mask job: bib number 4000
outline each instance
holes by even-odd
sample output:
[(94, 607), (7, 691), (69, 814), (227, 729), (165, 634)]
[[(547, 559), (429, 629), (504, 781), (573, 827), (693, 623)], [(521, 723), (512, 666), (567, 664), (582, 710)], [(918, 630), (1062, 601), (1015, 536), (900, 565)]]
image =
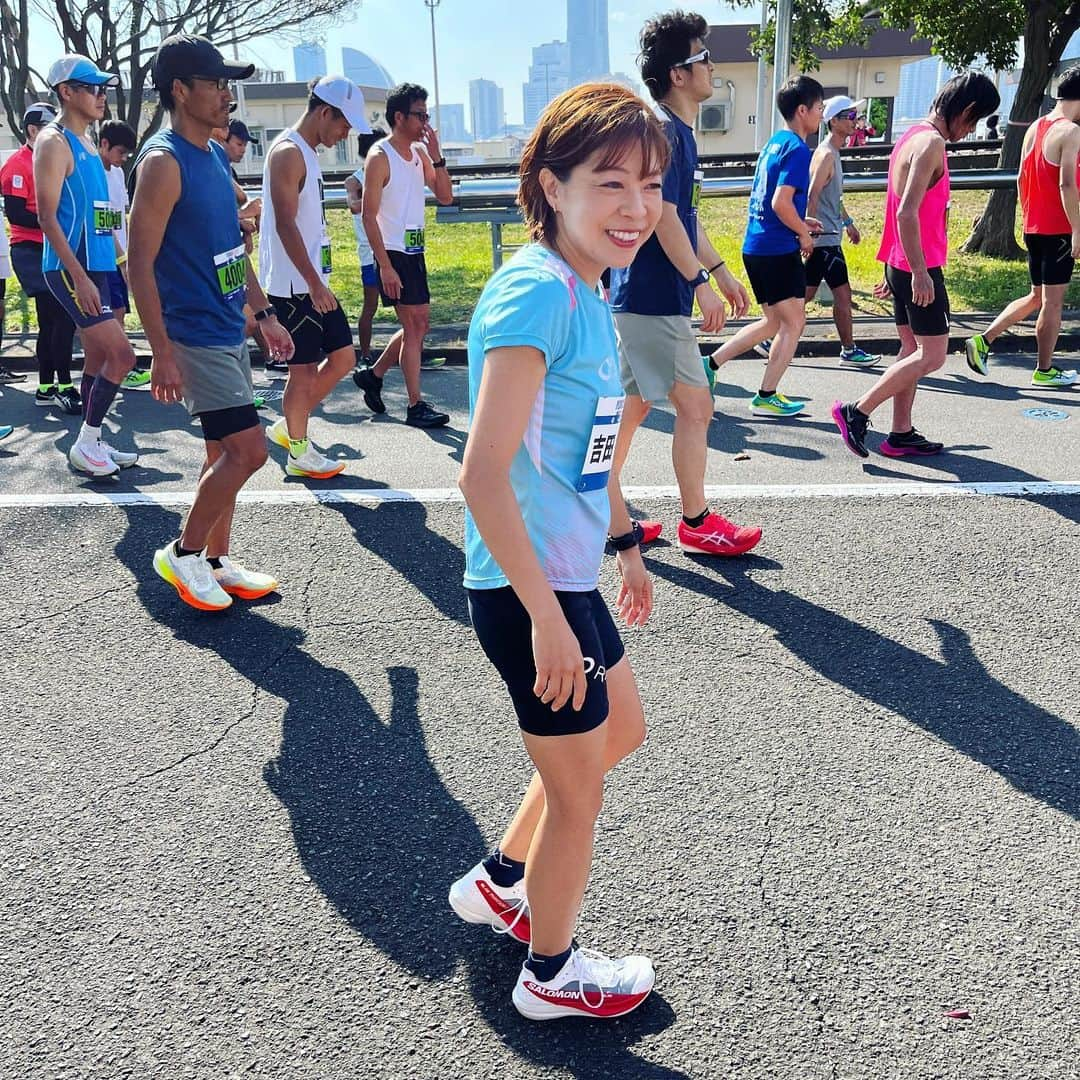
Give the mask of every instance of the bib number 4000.
[(247, 262), (243, 244), (235, 248), (214, 256), (214, 260), (219, 286), (224, 297), (230, 298), (243, 289), (246, 283), (247, 269)]

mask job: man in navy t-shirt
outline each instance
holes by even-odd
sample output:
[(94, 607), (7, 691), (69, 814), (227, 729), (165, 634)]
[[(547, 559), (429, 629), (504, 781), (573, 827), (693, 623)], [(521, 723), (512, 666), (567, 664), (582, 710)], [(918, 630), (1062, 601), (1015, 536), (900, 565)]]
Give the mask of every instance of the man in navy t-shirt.
[(739, 331), (711, 356), (714, 369), (770, 338), (769, 359), (759, 391), (749, 406), (754, 415), (781, 417), (796, 415), (804, 406), (778, 393), (779, 382), (790, 364), (805, 324), (806, 275), (802, 259), (813, 254), (813, 230), (820, 230), (820, 223), (805, 215), (809, 190), (811, 151), (804, 140), (821, 126), (824, 98), (823, 87), (813, 78), (801, 74), (788, 80), (777, 94), (777, 106), (787, 125), (765, 143), (758, 160), (748, 208), (748, 223), (743, 246), (743, 261), (756, 299), (762, 307), (762, 318)]
[[(702, 313), (705, 332), (718, 332), (725, 324), (725, 298), (740, 317), (749, 306), (746, 291), (726, 267), (700, 226), (698, 208), (702, 177), (692, 128), (700, 103), (712, 97), (712, 65), (704, 43), (709, 27), (701, 15), (673, 12), (650, 19), (641, 32), (641, 70), (671, 144), (671, 160), (662, 182), (663, 211), (660, 223), (627, 269), (612, 269), (611, 300), (619, 343), (622, 384), (627, 395), (614, 460), (614, 472), (620, 473), (634, 433), (647, 414), (652, 402), (670, 400), (676, 410), (673, 462), (682, 501), (682, 518), (678, 526), (678, 541), (683, 550), (706, 554), (737, 555), (749, 550), (760, 541), (761, 529), (737, 526), (707, 506), (704, 487), (707, 452), (707, 430), (713, 414), (713, 397), (691, 320), (695, 298)], [(658, 522), (634, 523), (642, 540), (654, 540), (662, 530)], [(712, 288), (711, 280), (714, 275), (722, 297)]]

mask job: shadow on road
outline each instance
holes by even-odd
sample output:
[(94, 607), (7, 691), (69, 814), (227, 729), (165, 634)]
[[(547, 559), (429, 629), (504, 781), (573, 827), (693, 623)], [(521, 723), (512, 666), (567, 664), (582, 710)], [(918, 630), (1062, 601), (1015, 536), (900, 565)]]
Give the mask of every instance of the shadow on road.
[[(387, 720), (380, 716), (347, 672), (319, 661), (305, 646), (304, 630), (276, 623), (255, 605), (238, 603), (225, 614), (207, 615), (186, 607), (150, 569), (153, 549), (180, 530), (180, 515), (158, 507), (126, 508), (128, 527), (115, 552), (139, 582), (136, 594), (149, 615), (187, 644), (214, 653), (261, 690), (285, 702), (280, 750), (262, 769), (267, 785), (289, 814), (295, 847), (305, 871), (343, 919), (398, 967), (434, 985), (453, 978), (463, 964), (478, 1011), (497, 1038), (525, 1061), (547, 1068), (564, 1068), (580, 1080), (639, 1077), (649, 1080), (688, 1080), (682, 1073), (641, 1060), (630, 1050), (635, 1043), (673, 1024), (674, 1012), (658, 994), (631, 1016), (609, 1025), (533, 1024), (518, 1016), (509, 999), (523, 953), (518, 945), (456, 920), (445, 899), (449, 884), (486, 853), (484, 839), (467, 809), (448, 791), (428, 755), (418, 707), (419, 678), (416, 669), (402, 665), (371, 673), (371, 679), (389, 681), (391, 704)], [(406, 503), (372, 509), (337, 506), (368, 547), (390, 551), (378, 535), (419, 537), (424, 507)], [(441, 1016), (435, 985), (425, 991), (424, 1015)], [(459, 572), (440, 571), (461, 594)], [(355, 972), (377, 980), (378, 972)]]
[(781, 565), (767, 559), (708, 561), (706, 557), (692, 560), (714, 572), (708, 573), (649, 559), (649, 567), (656, 575), (695, 594), (706, 595), (757, 622), (774, 628), (779, 643), (831, 681), (893, 712), (997, 772), (1016, 789), (1074, 817), (1080, 817), (1080, 733), (1072, 725), (1021, 696), (990, 675), (973, 651), (967, 633), (946, 622), (932, 619), (945, 659), (938, 661), (787, 591), (771, 591), (748, 576), (748, 569), (780, 569)]

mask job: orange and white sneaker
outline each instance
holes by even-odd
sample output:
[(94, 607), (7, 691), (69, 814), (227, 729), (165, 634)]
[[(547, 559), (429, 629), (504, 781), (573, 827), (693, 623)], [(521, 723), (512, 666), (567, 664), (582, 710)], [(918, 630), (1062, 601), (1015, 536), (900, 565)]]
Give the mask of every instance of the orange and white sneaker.
[(549, 982), (539, 982), (529, 967), (523, 966), (512, 994), (512, 1002), (522, 1016), (534, 1020), (547, 1020), (570, 1016), (609, 1019), (623, 1016), (640, 1006), (654, 987), (655, 976), (651, 961), (645, 957), (633, 955), (613, 960), (598, 951), (577, 947), (562, 968)]
[(287, 475), (301, 476), (316, 479), (326, 479), (341, 473), (345, 467), (345, 462), (331, 459), (322, 454), (309, 442), (307, 449), (300, 457), (294, 457), (291, 452), (286, 463), (286, 471)]
[(290, 441), (285, 417), (281, 416), (278, 420), (268, 426), (265, 430), (266, 438), (271, 442), (287, 450), (290, 449)]
[(166, 581), (175, 587), (181, 599), (191, 606), (204, 611), (220, 611), (232, 605), (232, 597), (225, 592), (219, 584), (202, 551), (181, 557), (176, 554), (172, 540), (162, 548), (154, 552), (153, 563), (154, 570)]
[(238, 563), (232, 561), (230, 556), (219, 556), (220, 568), (213, 568), (213, 575), (223, 590), (230, 595), (248, 600), (258, 599), (278, 589), (278, 581), (269, 574), (250, 571)]
[(448, 899), (451, 907), (460, 918), (471, 924), (489, 925), (496, 933), (507, 934), (525, 945), (530, 944), (531, 928), (524, 879), (509, 887), (502, 887), (493, 882), (482, 861), (451, 886)]
[(762, 528), (755, 526), (738, 526), (717, 513), (710, 512), (698, 528), (692, 528), (681, 519), (678, 525), (678, 544), (682, 551), (699, 554), (726, 556), (735, 556), (743, 554), (755, 547), (761, 538)]

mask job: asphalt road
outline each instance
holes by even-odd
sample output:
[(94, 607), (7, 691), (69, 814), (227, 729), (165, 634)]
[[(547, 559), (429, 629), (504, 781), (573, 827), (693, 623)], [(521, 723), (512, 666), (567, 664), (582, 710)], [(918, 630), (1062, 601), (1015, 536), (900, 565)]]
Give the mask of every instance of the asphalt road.
[[(854, 459), (829, 428), (827, 405), (869, 378), (819, 361), (799, 363), (784, 389), (813, 400), (802, 421), (752, 421), (743, 411), (759, 365), (744, 360), (719, 393), (709, 481), (748, 486), (722, 508), (766, 529), (758, 552), (732, 562), (690, 558), (661, 542), (647, 553), (658, 595), (651, 625), (626, 635), (650, 724), (650, 740), (611, 776), (579, 938), (606, 951), (645, 951), (658, 965), (657, 993), (635, 1014), (611, 1025), (527, 1023), (509, 1005), (521, 948), (454, 918), (445, 889), (495, 841), (529, 774), (506, 696), (469, 630), (460, 580), (461, 505), (442, 502), (241, 506), (235, 532), (238, 556), (281, 577), (281, 596), (209, 617), (184, 607), (150, 569), (151, 551), (177, 532), (181, 510), (167, 505), (0, 508), (8, 731), (0, 752), (2, 966), (0, 1076), (16, 1078), (518, 1078), (798, 1078), (1075, 1080), (1079, 1075), (1080, 720), (1072, 569), (1080, 496), (757, 498), (757, 485), (959, 480), (1077, 480), (1076, 394), (1023, 389), (1029, 360), (1005, 358), (987, 383), (966, 379), (957, 363), (931, 383), (916, 420), (924, 432), (950, 441), (950, 453), (922, 464)], [(403, 427), (393, 394), (390, 420), (368, 420), (350, 383), (338, 391), (312, 429), (323, 447), (350, 459), (347, 485), (451, 488), (464, 432), (464, 372), (425, 375), (430, 399), (452, 409), (453, 428), (435, 437)], [(132, 393), (118, 405), (118, 445), (139, 444), (149, 464), (92, 491), (190, 492), (200, 445), (180, 413)], [(0, 418), (24, 427), (0, 447), (0, 497), (81, 491), (59, 452), (72, 425), (6, 388)], [(627, 479), (641, 485), (670, 484), (669, 417), (658, 411), (636, 447)], [(278, 452), (253, 485), (271, 495), (284, 487)], [(640, 509), (674, 523), (671, 500), (643, 499)], [(1065, 412), (1056, 422), (1024, 418), (1028, 406)], [(615, 593), (610, 561), (601, 587)]]

